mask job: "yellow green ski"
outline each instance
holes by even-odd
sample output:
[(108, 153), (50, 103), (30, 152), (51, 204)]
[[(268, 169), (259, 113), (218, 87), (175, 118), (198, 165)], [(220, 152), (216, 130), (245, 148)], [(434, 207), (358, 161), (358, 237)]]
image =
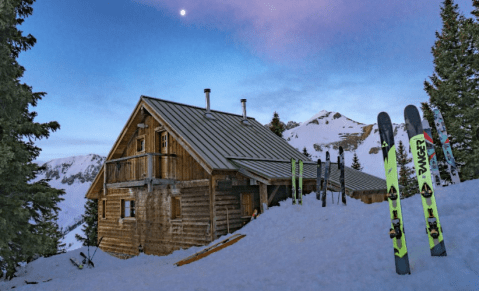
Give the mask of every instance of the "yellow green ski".
[(429, 244), (432, 256), (445, 256), (447, 255), (445, 247), (442, 229), (439, 219), (436, 203), (428, 160), (426, 142), (424, 137), (422, 124), (418, 109), (413, 105), (409, 105), (405, 108), (404, 112), (406, 127), (409, 139), (411, 152), (413, 155), (415, 168), (421, 194), (422, 203), (426, 222), (426, 233), (428, 234)]
[(389, 231), (390, 237), (393, 241), (395, 260), (396, 272), (402, 275), (411, 273), (410, 270), (403, 219), (401, 207), (401, 203), (398, 181), (396, 151), (394, 143), (394, 134), (391, 121), (389, 115), (385, 112), (381, 112), (378, 116), (378, 126), (382, 148), (386, 178), (391, 224), (390, 233)]

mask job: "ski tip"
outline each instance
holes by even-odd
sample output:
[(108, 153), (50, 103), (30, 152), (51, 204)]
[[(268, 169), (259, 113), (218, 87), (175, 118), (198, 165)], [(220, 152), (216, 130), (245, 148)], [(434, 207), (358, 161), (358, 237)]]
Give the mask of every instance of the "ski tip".
[(418, 110), (416, 106), (411, 104), (409, 106), (408, 104), (405, 108), (405, 112), (407, 110), (413, 110), (417, 111)]
[(378, 120), (381, 116), (381, 118), (389, 118), (389, 116), (387, 112), (382, 111), (382, 113), (381, 111), (378, 115)]
[(380, 124), (390, 124), (391, 122), (391, 120), (388, 114), (389, 113), (384, 112), (380, 112), (382, 113), (379, 113), (377, 119), (378, 125), (378, 129), (381, 130)]

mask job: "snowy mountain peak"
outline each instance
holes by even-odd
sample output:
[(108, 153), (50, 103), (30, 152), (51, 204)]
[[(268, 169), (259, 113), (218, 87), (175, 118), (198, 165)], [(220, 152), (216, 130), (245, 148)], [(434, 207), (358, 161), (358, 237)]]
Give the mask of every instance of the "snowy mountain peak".
[[(339, 146), (342, 146), (345, 151), (345, 166), (351, 166), (354, 153), (356, 153), (363, 168), (363, 171), (379, 177), (383, 177), (382, 157), (380, 151), (380, 144), (377, 124), (373, 124), (367, 125), (353, 120), (337, 112), (322, 110), (298, 126), (284, 131), (283, 136), (291, 145), (301, 152), (305, 148), (310, 155), (312, 160), (322, 159), (324, 162), (326, 150), (330, 152), (332, 162), (336, 162)], [(393, 124), (394, 134), (398, 145), (400, 140), (405, 145), (409, 144), (404, 124)]]
[(92, 182), (101, 168), (106, 158), (95, 154), (88, 154), (90, 155), (75, 156), (64, 158), (55, 159), (43, 164), (47, 168), (39, 172), (36, 177), (32, 182), (36, 182), (42, 179), (52, 179), (47, 183), (52, 187), (58, 189), (64, 189), (66, 194), (61, 197), (65, 199), (58, 204), (60, 209), (58, 222), (60, 226), (67, 230), (77, 223), (81, 220), (81, 216), (84, 212), (84, 207), (86, 200), (85, 195)]
[(65, 184), (72, 185), (77, 180), (81, 183), (92, 182), (104, 162), (106, 158), (95, 154), (88, 154), (90, 155), (68, 157), (66, 158), (54, 159), (42, 165), (46, 167), (44, 171), (39, 172), (38, 176), (47, 179), (57, 180), (61, 179), (61, 184)]
[(327, 124), (331, 122), (341, 123), (343, 125), (349, 125), (349, 123), (353, 124), (364, 125), (360, 123), (355, 121), (354, 121), (338, 112), (327, 111), (325, 110), (321, 110), (321, 111), (317, 113), (303, 123), (303, 124), (307, 125), (312, 123), (318, 125), (322, 123)]

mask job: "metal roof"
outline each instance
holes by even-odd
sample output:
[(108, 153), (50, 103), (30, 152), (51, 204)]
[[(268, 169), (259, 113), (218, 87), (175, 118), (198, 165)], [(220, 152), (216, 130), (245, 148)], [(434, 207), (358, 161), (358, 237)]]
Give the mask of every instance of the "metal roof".
[[(251, 172), (269, 179), (291, 179), (291, 165), (290, 161), (279, 162), (275, 161), (266, 161), (244, 160), (232, 159), (231, 161), (237, 165)], [(386, 192), (386, 181), (377, 177), (345, 166), (345, 187), (350, 191), (356, 192), (357, 191), (382, 191)], [(303, 179), (316, 179), (317, 164), (313, 162), (306, 162), (303, 167)], [(337, 163), (331, 163), (330, 181), (336, 185), (340, 185), (340, 171), (338, 170)], [(322, 166), (322, 176), (324, 180), (325, 168), (325, 164), (323, 161)], [(296, 175), (298, 175), (298, 167), (296, 170)]]
[[(214, 120), (205, 117), (206, 108), (198, 107), (160, 99), (144, 96), (140, 99), (147, 103), (179, 137), (214, 170), (238, 170), (242, 168), (268, 179), (291, 179), (291, 158), (304, 160), (304, 179), (316, 179), (316, 163), (308, 160), (305, 156), (287, 142), (262, 125), (253, 118), (248, 117), (249, 127), (242, 124), (243, 116), (214, 110), (210, 110)], [(345, 166), (345, 180), (346, 188), (351, 191), (377, 191), (386, 192), (386, 181), (379, 178)], [(339, 171), (335, 162), (331, 166), (330, 181), (339, 185)], [(322, 167), (324, 176), (324, 162)]]
[(237, 170), (237, 167), (228, 160), (228, 156), (280, 160), (301, 159), (306, 160), (305, 156), (293, 147), (285, 140), (277, 136), (254, 119), (249, 117), (248, 121), (250, 125), (246, 126), (241, 123), (243, 116), (212, 110), (210, 111), (215, 120), (208, 119), (204, 116), (207, 109), (149, 97), (143, 95), (141, 98), (161, 116), (172, 130), (182, 138), (195, 152), (201, 156), (212, 169), (226, 169)]

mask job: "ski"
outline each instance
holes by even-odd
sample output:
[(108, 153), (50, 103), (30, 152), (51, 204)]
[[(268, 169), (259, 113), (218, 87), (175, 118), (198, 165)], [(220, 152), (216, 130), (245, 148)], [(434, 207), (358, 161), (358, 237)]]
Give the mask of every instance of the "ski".
[(299, 204), (302, 205), (303, 203), (302, 187), (303, 181), (302, 182), (303, 174), (303, 161), (301, 160), (300, 159), (298, 163), (299, 169), (298, 190), (298, 194)]
[(87, 264), (89, 266), (94, 267), (94, 264), (92, 260), (91, 262), (91, 259), (86, 256), (83, 252), (80, 252), (80, 255), (84, 258), (82, 262), (83, 265)]
[(295, 184), (296, 176), (296, 166), (295, 164), (296, 162), (294, 158), (291, 159), (292, 175), (292, 203), (293, 205), (296, 204), (296, 182)]
[(345, 173), (344, 164), (344, 151), (341, 145), (339, 148), (340, 165), (339, 163), (340, 176), (341, 192), (342, 202), (345, 206), (346, 204), (346, 199), (345, 182), (344, 171)]
[(426, 142), (427, 151), (429, 160), (430, 168), (433, 179), (437, 186), (441, 185), (440, 174), (437, 163), (437, 158), (435, 152), (434, 146), (431, 129), (427, 120), (428, 119), (423, 119), (422, 122), (424, 133), (424, 135)]
[(448, 164), (448, 168), (451, 178), (452, 183), (460, 183), (460, 181), (455, 162), (452, 152), (452, 149), (449, 142), (448, 136), (445, 125), (442, 115), (438, 109), (433, 109), (434, 116), (434, 120), (437, 131), (439, 135), (443, 150), (446, 160)]
[(83, 266), (76, 258), (72, 257), (71, 256), (70, 260), (74, 266), (75, 265), (78, 269), (82, 270), (80, 269), (83, 269)]
[(399, 190), (397, 168), (396, 150), (394, 142), (394, 133), (389, 115), (385, 111), (378, 114), (378, 126), (383, 155), (386, 178), (391, 224), (390, 233), (389, 231), (390, 237), (393, 241), (395, 259), (396, 273), (402, 275), (411, 273), (409, 263), (403, 219), (402, 214), (400, 194)]
[(330, 166), (330, 158), (329, 151), (327, 151), (326, 154), (325, 174), (324, 178), (324, 182), (322, 192), (322, 198), (321, 196), (322, 203), (322, 207), (326, 207), (326, 195), (328, 183)]
[(321, 182), (321, 170), (322, 164), (321, 159), (318, 159), (317, 164), (317, 173), (316, 190), (316, 196), (317, 200), (320, 200)]
[(424, 137), (422, 125), (418, 109), (413, 105), (408, 105), (404, 111), (405, 122), (410, 144), (410, 148), (413, 156), (416, 174), (418, 181), (426, 223), (426, 231), (428, 235), (430, 248), (432, 256), (445, 256), (447, 255), (444, 242), (442, 230), (439, 219), (431, 177), (429, 166), (427, 159), (426, 143)]

